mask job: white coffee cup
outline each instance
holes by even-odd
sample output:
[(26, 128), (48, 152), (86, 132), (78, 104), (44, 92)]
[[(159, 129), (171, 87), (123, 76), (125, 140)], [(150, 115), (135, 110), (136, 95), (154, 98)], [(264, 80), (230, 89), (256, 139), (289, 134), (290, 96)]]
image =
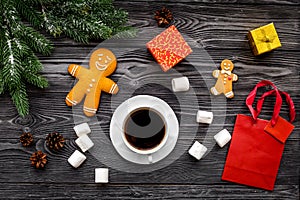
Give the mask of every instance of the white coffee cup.
[[(165, 123), (167, 122), (166, 118), (168, 113), (164, 112), (164, 108), (158, 104), (154, 104), (156, 105), (143, 105), (141, 106), (135, 105), (129, 108), (125, 118), (126, 119), (121, 122), (122, 126), (122, 137), (123, 141), (128, 148), (132, 151), (136, 153), (144, 155), (148, 155), (148, 159), (149, 163), (152, 163), (153, 159), (151, 155), (161, 149), (165, 144), (168, 138), (169, 130), (169, 124)], [(128, 139), (125, 134), (126, 130), (126, 126), (129, 122), (128, 121), (131, 116), (138, 112), (142, 112), (146, 110), (149, 110), (149, 117), (151, 120), (151, 115), (155, 116), (159, 116), (163, 123), (164, 127), (164, 134), (161, 140), (159, 140), (155, 146), (148, 148), (138, 148), (137, 145), (132, 144)], [(162, 133), (155, 133), (162, 127), (157, 127), (157, 129), (153, 126), (149, 127), (148, 132), (151, 132), (152, 130), (151, 128), (154, 127), (153, 129), (153, 134), (155, 135), (159, 134), (162, 135)], [(151, 141), (151, 137), (147, 137), (145, 136), (143, 141), (147, 141), (148, 138), (150, 142)], [(144, 133), (140, 132), (136, 133), (136, 134), (142, 137)], [(144, 129), (139, 130), (138, 126), (136, 129), (141, 131), (142, 130), (146, 130)], [(135, 136), (130, 136), (133, 137)]]

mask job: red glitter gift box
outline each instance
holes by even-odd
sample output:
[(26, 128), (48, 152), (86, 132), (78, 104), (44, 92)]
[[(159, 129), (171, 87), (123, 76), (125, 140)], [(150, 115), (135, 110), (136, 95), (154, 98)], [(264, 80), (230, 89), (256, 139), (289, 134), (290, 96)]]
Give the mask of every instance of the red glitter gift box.
[(158, 35), (146, 44), (146, 45), (148, 49), (156, 60), (161, 66), (162, 70), (166, 72), (167, 71), (173, 67), (187, 56), (193, 51), (190, 47), (186, 42), (180, 33), (176, 28), (174, 25), (172, 25), (164, 31)]

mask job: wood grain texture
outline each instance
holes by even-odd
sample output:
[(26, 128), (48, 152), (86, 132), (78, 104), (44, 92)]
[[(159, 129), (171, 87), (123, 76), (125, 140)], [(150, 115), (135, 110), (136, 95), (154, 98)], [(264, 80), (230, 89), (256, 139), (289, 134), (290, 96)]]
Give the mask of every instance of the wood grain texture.
[[(149, 200), (172, 199), (230, 199), (241, 198), (241, 192), (244, 199), (279, 199), (277, 200), (286, 199), (296, 199), (299, 194), (299, 188), (294, 185), (278, 185), (276, 189), (279, 191), (276, 193), (250, 189), (242, 186), (230, 185), (225, 185), (209, 186), (193, 184), (194, 185), (133, 185), (111, 185), (109, 184), (104, 186), (93, 184), (47, 184), (43, 183), (41, 184), (19, 183), (17, 184), (7, 184), (6, 190), (0, 189), (1, 193), (7, 197), (14, 197), (11, 199), (67, 199), (71, 198), (76, 199), (106, 199), (110, 200), (121, 199), (145, 199)], [(19, 191), (25, 191), (20, 194)], [(35, 190), (31, 190), (34, 186)]]
[[(53, 182), (62, 183), (94, 183), (94, 168), (106, 166), (101, 163), (90, 153), (86, 153), (88, 160), (78, 169), (73, 169), (66, 161), (76, 148), (76, 143), (72, 140), (68, 141), (66, 146), (63, 151), (56, 153), (52, 152), (47, 148), (43, 139), (38, 139), (33, 147), (29, 148), (20, 147), (18, 141), (5, 140), (1, 140), (1, 149), (0, 160), (2, 164), (0, 165), (1, 173), (1, 183), (27, 182), (32, 183), (38, 182), (41, 183), (45, 182), (49, 183)], [(174, 160), (172, 164), (162, 169), (149, 173), (139, 174), (141, 173), (126, 173), (110, 168), (110, 183), (115, 184), (195, 184), (209, 185), (214, 184), (230, 184), (220, 180), (222, 173), (228, 148), (228, 145), (221, 150), (218, 146), (214, 146), (211, 152), (201, 161), (197, 161), (188, 155), (188, 153), (184, 153), (178, 160)], [(277, 184), (297, 185), (299, 180), (296, 175), (299, 168), (299, 163), (295, 162), (295, 159), (299, 159), (299, 150), (297, 141), (290, 141), (286, 143), (293, 151), (288, 148), (285, 148), (276, 183)], [(37, 170), (30, 166), (29, 158), (35, 150), (41, 150), (47, 153), (49, 162), (44, 170)], [(178, 142), (189, 147), (191, 140), (186, 139)], [(197, 137), (198, 142), (204, 138)], [(117, 157), (115, 160), (121, 159)], [(115, 165), (119, 165), (116, 161)]]
[[(74, 120), (88, 121), (82, 114), (76, 115), (65, 104), (64, 99), (74, 83), (74, 79), (67, 73), (67, 66), (71, 63), (82, 63), (99, 42), (95, 41), (86, 45), (77, 43), (65, 37), (55, 38), (45, 34), (54, 44), (55, 48), (50, 57), (38, 55), (44, 66), (43, 74), (49, 79), (50, 87), (44, 90), (28, 87), (31, 109), (30, 115), (24, 118), (19, 117), (8, 95), (0, 95), (0, 199), (146, 199), (243, 199), (299, 199), (300, 139), (300, 131), (299, 114), (294, 122), (295, 128), (286, 143), (274, 190), (271, 192), (221, 181), (221, 177), (229, 145), (221, 149), (216, 145), (202, 161), (196, 161), (186, 152), (169, 166), (151, 173), (139, 174), (123, 172), (110, 168), (110, 182), (107, 186), (94, 184), (94, 168), (106, 166), (94, 158), (92, 154), (86, 153), (88, 159), (80, 168), (74, 169), (67, 163), (67, 159), (77, 147), (74, 141), (76, 137), (73, 130)], [(195, 139), (201, 142), (205, 139), (205, 132), (209, 135), (208, 139), (213, 140), (212, 135), (225, 127), (232, 133), (236, 114), (250, 114), (244, 102), (249, 92), (259, 80), (266, 79), (273, 81), (279, 88), (290, 93), (295, 103), (297, 113), (300, 113), (299, 72), (300, 52), (299, 2), (295, 0), (265, 0), (261, 1), (251, 0), (234, 1), (228, 0), (209, 1), (205, 0), (183, 1), (139, 1), (130, 2), (116, 1), (115, 5), (129, 11), (129, 24), (138, 28), (141, 33), (146, 35), (157, 27), (152, 15), (155, 11), (165, 5), (173, 11), (175, 19), (174, 23), (180, 32), (191, 38), (207, 51), (215, 63), (214, 67), (207, 58), (198, 58), (191, 55), (190, 59), (203, 68), (201, 75), (195, 71), (189, 62), (183, 61), (178, 72), (188, 76), (197, 98), (197, 103), (201, 109), (216, 110), (214, 118), (225, 118), (224, 123), (208, 126), (203, 124), (185, 123), (180, 131), (181, 136), (178, 143), (187, 149)], [(152, 84), (141, 87), (143, 82), (149, 80), (154, 76), (148, 66), (154, 60), (142, 44), (139, 51), (127, 52), (123, 47), (117, 50), (119, 63), (117, 71), (111, 78), (117, 82), (121, 77), (128, 81), (128, 87), (136, 87), (136, 94), (150, 94), (160, 97), (170, 104), (178, 117), (183, 111), (190, 120), (196, 118), (188, 99), (192, 97), (187, 95), (182, 105), (178, 105), (178, 101), (167, 88)], [(211, 105), (211, 100), (207, 84), (213, 84), (215, 80), (210, 74), (224, 58), (232, 59), (235, 65), (235, 73), (239, 75), (239, 81), (234, 84), (235, 98), (224, 102), (217, 100), (213, 109)], [(273, 21), (283, 46), (275, 51), (254, 58), (249, 48), (246, 37), (247, 31)], [(90, 125), (96, 133), (101, 129), (108, 138), (110, 120), (113, 113), (111, 105), (112, 96), (102, 94), (100, 108), (97, 114), (97, 122)], [(65, 148), (59, 152), (51, 152), (45, 145), (46, 134), (58, 130), (67, 140)], [(29, 157), (35, 150), (42, 150), (47, 153), (49, 162), (44, 170), (36, 170), (30, 166)], [(34, 146), (27, 148), (22, 147), (18, 140), (24, 126), (31, 127), (35, 138)], [(267, 119), (271, 116), (275, 99), (271, 98), (266, 101), (261, 117)], [(280, 114), (288, 119), (288, 107), (284, 104)], [(190, 128), (196, 128), (197, 133), (195, 138), (189, 135)], [(164, 81), (165, 75), (155, 74), (157, 80)], [(132, 93), (124, 91), (124, 96)], [(142, 40), (135, 40), (138, 45)], [(117, 46), (116, 43), (106, 45)], [(113, 103), (120, 104), (120, 100)]]
[[(283, 1), (279, 0), (173, 0), (172, 3), (187, 3), (192, 4), (190, 3), (195, 3), (200, 4), (198, 3), (213, 4), (251, 4), (262, 5), (260, 4), (277, 5), (299, 5), (299, 2), (296, 0), (287, 0)], [(159, 3), (163, 3), (168, 4), (171, 2), (167, 0), (154, 0), (150, 2)], [(134, 2), (149, 2), (149, 0), (134, 0)]]

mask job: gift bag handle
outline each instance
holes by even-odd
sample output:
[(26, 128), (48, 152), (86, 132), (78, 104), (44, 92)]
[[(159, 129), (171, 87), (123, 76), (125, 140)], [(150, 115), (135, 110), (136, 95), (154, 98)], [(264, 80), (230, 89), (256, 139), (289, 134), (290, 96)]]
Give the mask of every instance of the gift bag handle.
[(257, 119), (259, 113), (253, 108), (253, 104), (256, 96), (257, 90), (258, 88), (266, 86), (272, 86), (276, 94), (276, 102), (274, 108), (273, 115), (271, 120), (271, 124), (273, 127), (276, 123), (278, 118), (282, 103), (282, 99), (280, 94), (276, 86), (270, 81), (266, 80), (263, 80), (259, 82), (249, 94), (246, 100), (246, 104), (250, 111), (254, 120), (258, 120)]
[[(290, 112), (289, 113), (290, 122), (292, 123), (295, 119), (296, 115), (295, 107), (292, 99), (288, 93), (279, 90), (279, 92), (280, 94), (285, 96), (286, 101), (289, 107)], [(263, 102), (264, 104), (265, 97), (269, 96), (274, 95), (276, 94), (275, 90), (271, 90), (266, 92), (259, 98), (259, 99), (257, 103), (257, 110), (258, 116), (260, 113), (262, 108)]]

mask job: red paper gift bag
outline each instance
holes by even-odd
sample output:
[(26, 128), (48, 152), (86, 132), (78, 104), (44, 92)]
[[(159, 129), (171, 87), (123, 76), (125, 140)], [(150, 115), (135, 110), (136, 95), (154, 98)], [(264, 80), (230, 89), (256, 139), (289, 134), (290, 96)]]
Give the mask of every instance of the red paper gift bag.
[[(282, 101), (279, 91), (273, 83), (269, 81), (260, 81), (246, 99), (246, 103), (252, 115), (250, 116), (239, 114), (237, 116), (232, 138), (223, 172), (222, 179), (228, 181), (269, 190), (273, 190), (280, 162), (284, 148), (284, 144), (273, 136), (265, 131), (265, 127), (270, 123), (272, 127), (276, 125), (278, 119)], [(257, 117), (261, 110), (255, 110), (252, 106), (255, 99), (256, 93), (259, 87), (270, 85), (274, 88), (274, 92), (276, 95), (276, 101), (272, 118), (270, 122), (267, 120), (257, 118)], [(263, 100), (259, 103), (262, 105)]]

